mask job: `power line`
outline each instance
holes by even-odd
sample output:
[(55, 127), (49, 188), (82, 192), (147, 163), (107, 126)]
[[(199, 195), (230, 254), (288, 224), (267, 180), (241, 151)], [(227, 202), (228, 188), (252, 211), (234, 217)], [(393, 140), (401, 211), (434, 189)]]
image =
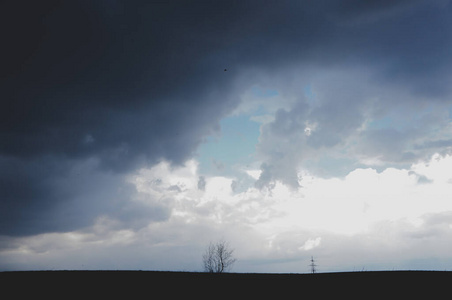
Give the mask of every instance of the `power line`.
[(311, 273), (313, 274), (317, 272), (316, 268), (317, 264), (315, 264), (315, 259), (314, 261), (313, 256), (311, 256), (311, 264), (309, 265), (311, 268)]

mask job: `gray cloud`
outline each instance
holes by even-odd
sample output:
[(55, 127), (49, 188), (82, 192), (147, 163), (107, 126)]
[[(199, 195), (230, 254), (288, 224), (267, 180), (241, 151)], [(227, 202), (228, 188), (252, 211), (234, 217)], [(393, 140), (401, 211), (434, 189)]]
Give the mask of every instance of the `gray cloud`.
[[(274, 180), (280, 180), (294, 187), (298, 187), (298, 171), (303, 167), (318, 175), (326, 176), (346, 174), (362, 163), (374, 166), (395, 166), (406, 167), (420, 159), (424, 159), (436, 152), (443, 152), (449, 147), (450, 131), (450, 117), (448, 113), (451, 102), (444, 99), (439, 103), (423, 97), (412, 97), (410, 92), (403, 89), (387, 88), (378, 83), (370, 84), (367, 76), (360, 73), (340, 71), (335, 75), (318, 81), (314, 79), (304, 81), (314, 86), (314, 100), (301, 97), (290, 109), (277, 111), (273, 121), (262, 125), (262, 132), (257, 149), (263, 163), (261, 167), (262, 173), (256, 185), (262, 187)], [(322, 160), (330, 164), (328, 168), (319, 168)], [(397, 103), (390, 102), (397, 98)]]
[(198, 180), (197, 187), (199, 190), (204, 191), (206, 186), (206, 181), (204, 176), (199, 176)]
[(309, 156), (310, 149), (306, 146), (307, 137), (304, 131), (305, 127), (304, 123), (309, 108), (302, 102), (300, 102), (289, 112), (285, 110), (280, 110), (276, 113), (274, 121), (268, 124), (263, 125), (262, 130), (262, 134), (257, 149), (263, 156), (265, 161), (261, 166), (262, 172), (256, 184), (257, 187), (262, 188), (276, 179), (278, 179), (291, 186), (298, 187), (297, 170), (297, 166), (304, 157)]
[[(299, 168), (310, 166), (311, 171), (316, 171), (312, 166), (312, 161), (325, 160), (343, 160), (349, 171), (363, 160), (387, 164), (406, 165), (447, 147), (450, 134), (445, 133), (450, 121), (450, 87), (444, 84), (450, 77), (450, 72), (443, 66), (450, 66), (450, 60), (443, 50), (450, 49), (451, 42), (449, 32), (450, 3), (438, 2), (427, 4), (423, 2), (368, 2), (362, 4), (346, 1), (334, 10), (326, 9), (325, 17), (338, 32), (328, 43), (334, 44), (335, 54), (325, 50), (319, 52), (326, 58), (322, 63), (308, 63), (292, 67), (291, 74), (296, 78), (286, 84), (276, 84), (272, 87), (300, 100), (289, 108), (276, 114), (274, 121), (261, 127), (263, 131), (258, 149), (264, 162), (258, 186), (276, 178), (297, 187), (296, 173)], [(313, 94), (307, 98), (299, 96), (305, 93), (300, 89), (300, 85), (309, 87)], [(329, 173), (334, 175), (338, 166), (330, 168)], [(427, 21), (433, 16), (437, 16), (433, 22)], [(389, 118), (391, 124), (384, 122), (385, 118)]]
[(142, 197), (131, 184), (127, 183), (122, 175), (103, 171), (98, 167), (99, 163), (96, 159), (73, 161), (51, 157), (46, 159), (38, 159), (25, 161), (10, 158), (1, 160), (1, 168), (0, 179), (2, 192), (0, 230), (0, 234), (17, 235), (28, 235), (54, 231), (61, 232), (73, 230), (91, 225), (98, 217), (104, 215), (121, 222), (120, 226), (126, 228), (143, 226), (153, 221), (161, 221), (169, 218), (169, 208), (167, 204), (156, 202), (154, 198), (146, 201), (137, 201)]

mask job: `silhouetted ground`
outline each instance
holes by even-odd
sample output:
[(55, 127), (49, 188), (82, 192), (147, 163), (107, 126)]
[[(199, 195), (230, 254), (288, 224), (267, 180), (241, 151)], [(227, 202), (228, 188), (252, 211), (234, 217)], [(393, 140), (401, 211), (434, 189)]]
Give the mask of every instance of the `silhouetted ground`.
[(251, 274), (237, 273), (215, 274), (180, 272), (127, 271), (33, 271), (29, 272), (0, 272), (0, 286), (4, 295), (7, 293), (9, 299), (42, 295), (47, 298), (63, 298), (72, 297), (76, 299), (80, 297), (87, 298), (100, 297), (104, 299), (112, 297), (131, 299), (140, 298), (150, 298), (169, 299), (185, 297), (196, 297), (192, 299), (214, 299), (219, 297), (248, 298), (256, 299), (260, 297), (283, 299), (294, 298), (318, 298), (322, 299), (339, 297), (356, 298), (384, 297), (386, 299), (406, 299), (410, 296), (427, 297), (427, 299), (450, 298), (452, 283), (452, 272), (430, 271), (400, 271), (325, 273), (311, 274)]

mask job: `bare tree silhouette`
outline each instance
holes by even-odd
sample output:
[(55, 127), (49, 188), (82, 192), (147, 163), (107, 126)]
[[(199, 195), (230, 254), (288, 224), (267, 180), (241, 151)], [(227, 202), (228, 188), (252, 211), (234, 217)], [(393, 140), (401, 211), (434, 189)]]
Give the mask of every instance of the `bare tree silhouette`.
[(223, 240), (213, 243), (211, 242), (203, 255), (203, 264), (205, 272), (216, 273), (220, 273), (227, 272), (232, 266), (236, 260), (233, 256), (234, 250), (229, 247), (228, 243)]

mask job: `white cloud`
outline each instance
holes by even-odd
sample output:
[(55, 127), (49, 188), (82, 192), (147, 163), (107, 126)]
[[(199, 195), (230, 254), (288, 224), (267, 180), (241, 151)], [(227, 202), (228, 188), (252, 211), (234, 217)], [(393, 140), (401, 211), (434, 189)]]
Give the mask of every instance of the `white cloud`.
[[(450, 175), (431, 175), (433, 182), (428, 184), (418, 184), (419, 175), (426, 175), (433, 171), (429, 168), (437, 169), (433, 174), (441, 174), (440, 167), (444, 172), (451, 161), (451, 156), (444, 157), (438, 165), (435, 157), (427, 163), (418, 163), (409, 170), (388, 168), (380, 173), (373, 169), (357, 169), (348, 174), (344, 179), (324, 179), (304, 174), (301, 181), (301, 188), (285, 201), (275, 204), (273, 208), (284, 214), (281, 222), (302, 228), (308, 228), (333, 232), (350, 235), (367, 232), (374, 223), (384, 221), (393, 221), (404, 219), (416, 224), (421, 216), (427, 213), (435, 213), (452, 210), (452, 204), (449, 200), (452, 195), (448, 182)], [(279, 197), (276, 191), (273, 197)]]
[(423, 175), (438, 184), (452, 184), (452, 155), (448, 155), (442, 156), (439, 154), (435, 154), (428, 163), (418, 163), (413, 165), (412, 169), (416, 174)]
[(306, 121), (305, 124), (304, 132), (308, 137), (312, 135), (312, 134), (316, 129), (318, 125), (317, 123), (312, 123), (308, 121)]
[(245, 172), (252, 178), (256, 180), (258, 180), (262, 172), (261, 170), (246, 170)]
[[(77, 231), (39, 235), (20, 238), (4, 238), (0, 243), (9, 247), (0, 249), (0, 268), (66, 268), (71, 269), (90, 268), (136, 268), (141, 269), (200, 270), (200, 254), (207, 242), (220, 238), (226, 238), (236, 250), (238, 261), (235, 271), (305, 272), (308, 259), (313, 255), (321, 262), (322, 270), (352, 270), (353, 266), (375, 268), (422, 266), (415, 262), (424, 255), (431, 259), (440, 259), (446, 263), (452, 261), (450, 254), (444, 249), (447, 238), (452, 232), (452, 212), (450, 174), (451, 155), (441, 156), (435, 155), (428, 161), (415, 163), (408, 169), (389, 168), (379, 172), (371, 168), (354, 170), (342, 179), (334, 178), (326, 179), (303, 173), (300, 189), (294, 189), (277, 180), (272, 189), (249, 187), (245, 192), (235, 193), (231, 187), (234, 178), (220, 177), (205, 177), (205, 190), (198, 189), (199, 176), (196, 161), (190, 161), (181, 167), (173, 167), (163, 162), (149, 169), (142, 169), (129, 179), (143, 197), (129, 200), (166, 204), (171, 209), (169, 218), (158, 221), (149, 220), (147, 225), (125, 229), (120, 221), (108, 215), (98, 218), (92, 227)], [(421, 175), (427, 177), (429, 182), (420, 182)]]
[(321, 242), (321, 237), (318, 237), (314, 239), (309, 239), (302, 245), (304, 246), (299, 247), (300, 250), (304, 250), (306, 251), (311, 250), (319, 246)]

